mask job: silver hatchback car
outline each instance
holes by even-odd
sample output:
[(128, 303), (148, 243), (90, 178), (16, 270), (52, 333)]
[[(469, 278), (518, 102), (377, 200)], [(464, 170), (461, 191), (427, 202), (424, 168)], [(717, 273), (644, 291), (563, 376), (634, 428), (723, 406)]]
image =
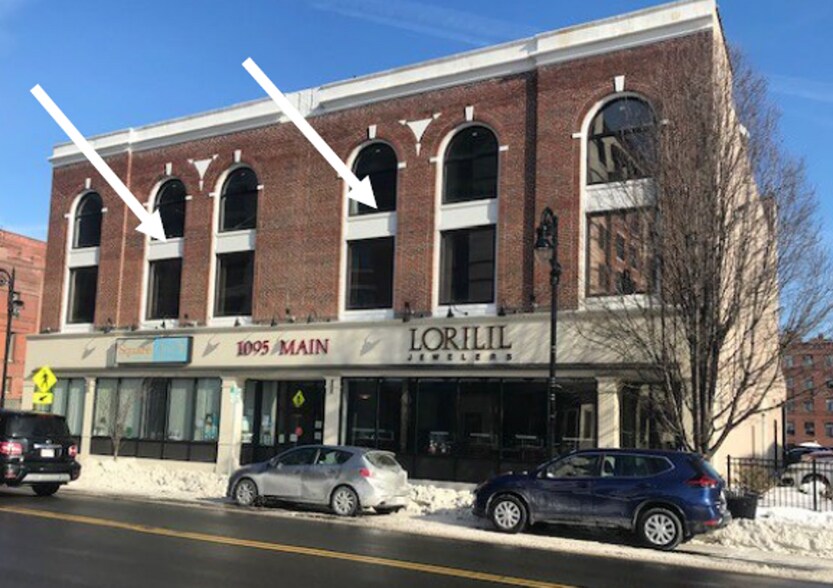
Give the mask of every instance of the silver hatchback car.
[(396, 460), (393, 453), (361, 447), (309, 445), (294, 448), (282, 453), (268, 461), (247, 466), (236, 471), (229, 480), (227, 496), (242, 506), (255, 505), (266, 497), (301, 504), (329, 506), (336, 515), (353, 517), (365, 508), (371, 508), (380, 513), (392, 513), (407, 506), (409, 487), (406, 472)]

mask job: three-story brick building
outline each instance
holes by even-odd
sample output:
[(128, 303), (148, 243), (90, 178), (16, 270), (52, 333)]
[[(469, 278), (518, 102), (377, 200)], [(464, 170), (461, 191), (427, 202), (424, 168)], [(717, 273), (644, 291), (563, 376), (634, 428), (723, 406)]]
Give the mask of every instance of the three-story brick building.
[[(123, 424), (121, 455), (215, 463), (219, 472), (299, 443), (338, 442), (395, 449), (414, 477), (474, 481), (498, 470), (537, 463), (546, 457), (549, 267), (533, 258), (535, 224), (546, 206), (560, 216), (559, 256), (564, 269), (559, 294), (558, 396), (554, 424), (558, 447), (675, 445), (651, 416), (650, 383), (639, 379), (640, 370), (577, 335), (577, 325), (604, 316), (597, 309), (617, 294), (624, 275), (639, 277), (640, 260), (607, 184), (623, 180), (621, 132), (639, 133), (640, 125), (653, 124), (660, 96), (651, 95), (656, 58), (672, 48), (696, 61), (713, 59), (701, 42), (723, 43), (714, 2), (691, 0), (548, 33), (510, 43), (297, 92), (289, 96), (314, 127), (360, 177), (370, 175), (379, 205), (376, 211), (347, 201), (345, 184), (268, 99), (92, 138), (92, 144), (151, 210), (159, 207), (169, 240), (158, 243), (135, 231), (136, 219), (72, 144), (56, 146), (52, 159), (54, 169), (42, 335), (33, 339), (29, 367), (50, 363), (80, 409), (73, 425), (81, 438), (81, 453), (110, 453), (115, 421)], [(765, 448), (764, 432), (756, 422), (725, 445), (746, 453)]]

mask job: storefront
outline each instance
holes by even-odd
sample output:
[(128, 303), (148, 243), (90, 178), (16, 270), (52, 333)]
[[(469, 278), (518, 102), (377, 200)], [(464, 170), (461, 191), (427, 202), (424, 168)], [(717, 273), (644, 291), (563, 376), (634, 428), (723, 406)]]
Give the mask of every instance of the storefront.
[[(547, 382), (548, 316), (532, 314), (481, 319), (424, 319), (405, 322), (314, 324), (179, 331), (172, 335), (138, 334), (41, 335), (31, 338), (28, 373), (48, 363), (59, 377), (54, 405), (37, 407), (66, 415), (85, 455), (112, 455), (117, 445), (120, 456), (172, 462), (194, 462), (224, 473), (241, 464), (262, 461), (290, 447), (310, 443), (341, 443), (395, 451), (414, 479), (477, 481), (497, 472), (530, 468), (548, 456)], [(657, 441), (657, 435), (644, 431), (649, 413), (643, 398), (646, 387), (624, 384), (634, 380), (634, 368), (618, 368), (602, 350), (580, 341), (567, 317), (561, 321), (558, 380), (554, 425), (555, 451)]]

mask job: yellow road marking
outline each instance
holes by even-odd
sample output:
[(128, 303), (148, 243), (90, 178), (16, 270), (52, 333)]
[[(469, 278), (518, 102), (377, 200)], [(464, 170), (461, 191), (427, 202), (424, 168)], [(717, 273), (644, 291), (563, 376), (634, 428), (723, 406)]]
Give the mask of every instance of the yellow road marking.
[(161, 536), (276, 552), (340, 560), (387, 567), (436, 575), (454, 577), (506, 585), (533, 588), (575, 588), (570, 586), (555, 583), (428, 564), (314, 548), (229, 537), (136, 524), (107, 519), (31, 509), (20, 507), (0, 507), (0, 512), (57, 520)]

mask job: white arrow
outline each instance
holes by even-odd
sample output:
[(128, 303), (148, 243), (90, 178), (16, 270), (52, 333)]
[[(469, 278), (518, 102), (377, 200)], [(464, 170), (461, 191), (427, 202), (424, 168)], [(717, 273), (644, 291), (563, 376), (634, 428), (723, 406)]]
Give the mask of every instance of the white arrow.
[(166, 238), (160, 215), (158, 210), (152, 213), (148, 212), (144, 207), (106, 163), (48, 95), (39, 84), (30, 89), (33, 95), (106, 181), (134, 214), (139, 218), (140, 224), (136, 230), (164, 242)]
[(349, 186), (348, 197), (373, 208), (377, 208), (376, 202), (369, 176), (360, 181), (349, 167), (344, 163), (326, 142), (312, 127), (251, 58), (247, 58), (242, 65), (279, 107), (282, 112), (287, 116), (337, 173)]

